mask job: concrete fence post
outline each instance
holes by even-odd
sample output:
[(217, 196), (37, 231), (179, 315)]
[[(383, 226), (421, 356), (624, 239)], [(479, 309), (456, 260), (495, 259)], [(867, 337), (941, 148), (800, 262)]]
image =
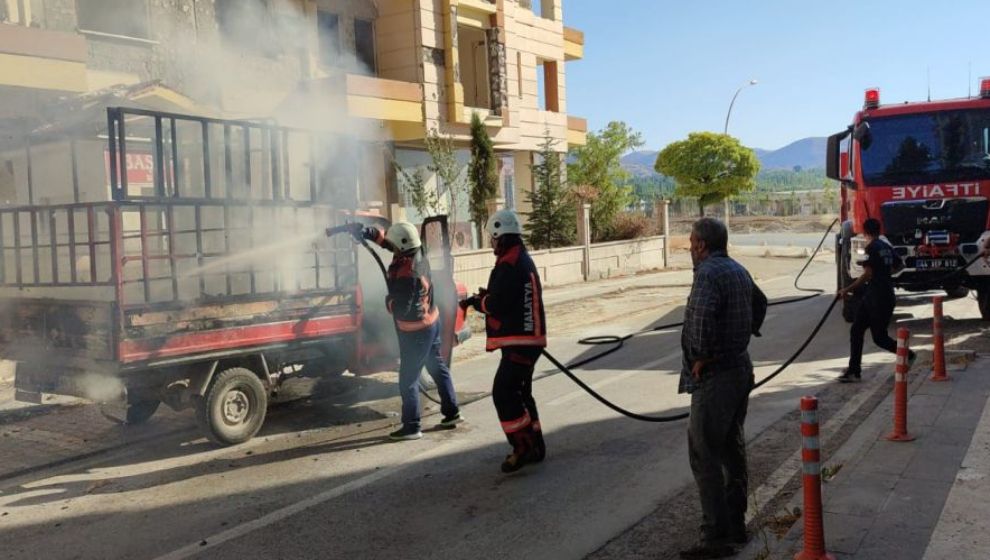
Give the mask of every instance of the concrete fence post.
[(583, 280), (588, 281), (591, 275), (591, 243), (590, 220), (590, 213), (591, 205), (588, 203), (580, 203), (578, 206), (577, 224), (578, 242), (583, 248), (582, 270)]
[(662, 221), (662, 228), (661, 230), (664, 238), (663, 245), (663, 264), (664, 268), (669, 268), (670, 234), (670, 200), (664, 199), (659, 201), (660, 207), (660, 212), (657, 213)]

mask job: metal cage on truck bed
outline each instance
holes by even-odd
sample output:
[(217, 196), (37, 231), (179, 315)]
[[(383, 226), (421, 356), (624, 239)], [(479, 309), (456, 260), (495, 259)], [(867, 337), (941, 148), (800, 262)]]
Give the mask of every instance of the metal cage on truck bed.
[[(344, 237), (326, 238), (324, 229), (353, 218), (360, 187), (360, 150), (331, 136), (281, 127), (265, 122), (235, 121), (110, 107), (105, 124), (66, 131), (40, 130), (30, 137), (12, 168), (22, 170), (21, 204), (0, 208), (0, 356), (18, 361), (16, 384), (21, 393), (59, 393), (98, 399), (87, 387), (93, 375), (120, 379), (125, 392), (141, 392), (146, 399), (175, 380), (190, 376), (186, 365), (214, 367), (224, 359), (242, 356), (269, 389), (277, 385), (278, 360), (336, 359), (340, 368), (351, 365), (360, 344), (363, 316), (358, 257), (354, 244)], [(64, 167), (63, 181), (50, 181), (56, 167)]]

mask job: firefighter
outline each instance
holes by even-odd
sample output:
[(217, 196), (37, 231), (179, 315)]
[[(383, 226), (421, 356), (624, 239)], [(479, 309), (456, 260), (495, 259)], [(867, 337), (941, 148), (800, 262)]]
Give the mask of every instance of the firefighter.
[(535, 366), (546, 343), (546, 326), (540, 279), (536, 268), (523, 243), (521, 226), (517, 215), (512, 210), (500, 210), (489, 219), (486, 226), (497, 260), (486, 287), (461, 303), (465, 307), (472, 307), (486, 315), (487, 351), (501, 350), (501, 358), (493, 383), (493, 399), (502, 428), (512, 448), (512, 453), (507, 456), (501, 465), (502, 473), (515, 472), (527, 464), (541, 462), (545, 457), (546, 449), (535, 401), (532, 395), (532, 379)]
[(355, 235), (371, 241), (392, 252), (393, 258), (388, 269), (386, 306), (394, 320), (400, 350), (399, 387), (402, 403), (402, 427), (388, 435), (390, 440), (397, 441), (421, 439), (422, 435), (420, 425), (419, 380), (424, 365), (434, 381), (440, 395), (442, 419), (439, 427), (452, 428), (462, 422), (449, 368), (441, 354), (439, 311), (435, 303), (428, 259), (423, 254), (419, 233), (413, 225), (405, 222), (396, 222), (385, 232), (378, 228), (356, 226)]
[[(868, 243), (865, 249), (865, 259), (859, 263), (864, 269), (863, 274), (847, 287), (838, 289), (838, 297), (849, 297), (855, 293), (862, 298), (856, 310), (855, 317), (850, 329), (850, 356), (848, 366), (837, 379), (844, 383), (861, 381), (861, 363), (864, 333), (869, 330), (876, 345), (892, 353), (896, 352), (896, 341), (889, 336), (888, 329), (896, 304), (892, 273), (904, 265), (895, 252), (892, 246), (881, 237), (881, 222), (874, 218), (865, 220), (863, 227), (863, 234)], [(909, 367), (913, 364), (916, 358), (914, 351), (909, 351)]]

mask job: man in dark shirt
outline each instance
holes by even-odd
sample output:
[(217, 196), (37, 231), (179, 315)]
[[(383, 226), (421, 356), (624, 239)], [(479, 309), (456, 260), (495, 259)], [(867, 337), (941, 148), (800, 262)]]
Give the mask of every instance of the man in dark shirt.
[[(866, 255), (864, 260), (860, 262), (864, 269), (864, 273), (846, 288), (837, 290), (840, 297), (848, 297), (855, 293), (861, 297), (850, 331), (850, 355), (848, 367), (838, 379), (842, 383), (861, 381), (861, 363), (865, 331), (870, 329), (875, 345), (892, 353), (896, 353), (896, 342), (888, 335), (888, 326), (892, 317), (896, 302), (892, 277), (893, 269), (900, 268), (901, 262), (891, 246), (880, 237), (882, 223), (872, 218), (864, 221), (864, 236), (868, 243), (865, 250)], [(912, 350), (909, 354), (909, 364), (915, 360), (915, 355)]]
[(748, 406), (748, 396), (754, 384), (753, 366), (747, 349), (753, 329), (753, 302), (754, 286), (751, 276), (742, 266), (727, 255), (727, 230), (721, 222), (711, 218), (703, 218), (694, 223), (691, 235), (691, 254), (694, 265), (694, 281), (685, 310), (682, 334), (683, 364), (678, 392), (691, 394), (691, 408), (688, 431), (690, 465), (698, 488), (702, 507), (701, 541), (695, 546), (681, 552), (681, 558), (692, 559), (722, 558), (734, 554), (734, 544), (744, 544), (748, 539), (745, 523), (748, 478), (743, 428)]

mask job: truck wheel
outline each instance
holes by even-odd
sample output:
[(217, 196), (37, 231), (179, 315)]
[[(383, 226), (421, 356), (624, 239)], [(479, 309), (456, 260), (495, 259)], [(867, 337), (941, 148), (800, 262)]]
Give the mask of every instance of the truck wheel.
[(957, 286), (955, 287), (949, 287), (945, 288), (948, 299), (959, 299), (967, 297), (969, 293), (969, 289), (964, 286)]
[(978, 290), (978, 298), (977, 296), (979, 310), (983, 320), (990, 321), (990, 288), (983, 288)]
[(251, 439), (261, 428), (267, 411), (267, 393), (259, 378), (250, 370), (240, 367), (234, 367), (217, 374), (203, 398), (198, 401), (196, 407), (196, 416), (199, 427), (211, 441), (221, 445), (235, 445)]
[(131, 425), (137, 425), (145, 423), (154, 415), (161, 403), (159, 399), (148, 399), (146, 400), (140, 400), (129, 402), (126, 411), (126, 424)]

